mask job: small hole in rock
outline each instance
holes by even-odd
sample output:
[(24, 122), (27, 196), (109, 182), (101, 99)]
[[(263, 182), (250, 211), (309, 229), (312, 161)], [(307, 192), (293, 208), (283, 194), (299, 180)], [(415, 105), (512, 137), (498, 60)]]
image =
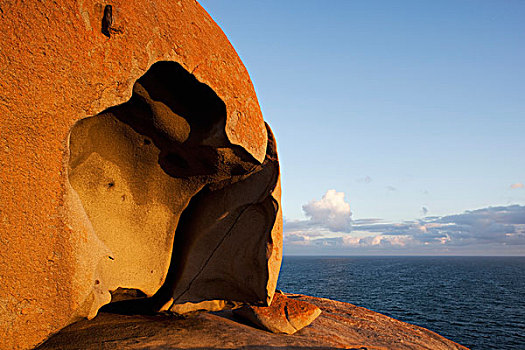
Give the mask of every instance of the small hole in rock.
[(106, 5), (104, 9), (104, 12), (102, 20), (101, 31), (104, 35), (110, 38), (111, 34), (110, 33), (110, 29), (113, 23), (112, 5)]
[(148, 139), (144, 139), (144, 145), (150, 145), (151, 143), (152, 142)]
[(109, 189), (115, 186), (115, 183), (113, 182), (111, 182), (107, 184), (108, 189)]

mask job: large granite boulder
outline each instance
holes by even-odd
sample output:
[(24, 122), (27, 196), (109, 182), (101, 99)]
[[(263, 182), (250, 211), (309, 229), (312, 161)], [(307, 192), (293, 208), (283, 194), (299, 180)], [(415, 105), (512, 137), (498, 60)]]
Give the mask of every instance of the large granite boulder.
[(13, 2), (0, 0), (0, 275), (0, 309), (1, 349), (29, 349), (73, 321), (94, 317), (102, 306), (110, 303), (145, 312), (177, 309), (179, 305), (226, 305), (231, 302), (266, 305), (273, 299), (282, 253), (279, 169), (274, 138), (263, 120), (249, 75), (226, 37), (200, 5), (192, 0), (168, 1), (114, 1), (110, 7), (97, 1), (59, 2)]

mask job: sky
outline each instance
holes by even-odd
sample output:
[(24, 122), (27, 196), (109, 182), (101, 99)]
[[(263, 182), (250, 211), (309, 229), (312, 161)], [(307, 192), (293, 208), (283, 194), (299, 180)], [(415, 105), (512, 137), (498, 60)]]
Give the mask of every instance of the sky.
[(249, 71), (265, 118), (276, 134), (282, 174), (284, 225), (284, 253), (290, 255), (525, 255), (525, 1), (497, 0), (429, 1), (317, 0), (287, 1), (201, 0), (201, 4), (225, 32)]

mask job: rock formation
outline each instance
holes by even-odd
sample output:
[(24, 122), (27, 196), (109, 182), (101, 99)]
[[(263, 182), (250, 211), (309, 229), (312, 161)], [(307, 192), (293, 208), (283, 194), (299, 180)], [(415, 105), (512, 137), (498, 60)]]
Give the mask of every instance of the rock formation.
[(321, 310), (317, 307), (307, 302), (286, 297), (282, 292), (276, 292), (270, 306), (263, 307), (259, 306), (244, 305), (233, 310), (234, 315), (246, 320), (261, 328), (274, 333), (278, 333), (293, 334), (305, 327), (309, 325), (321, 314)]
[[(229, 301), (264, 304), (271, 301), (274, 285), (267, 282), (277, 276), (278, 271), (269, 271), (266, 254), (273, 244), (272, 233), (280, 203), (272, 195), (278, 183), (279, 172), (275, 143), (270, 129), (265, 159), (261, 165), (242, 148), (231, 144), (224, 133), (226, 114), (225, 105), (209, 87), (199, 82), (178, 64), (173, 62), (157, 62), (135, 84), (132, 96), (128, 102), (108, 109), (94, 117), (83, 119), (75, 124), (70, 134), (69, 181), (73, 190), (78, 196), (96, 235), (113, 254), (99, 263), (97, 285), (104, 290), (117, 291), (121, 300), (126, 298), (126, 290), (137, 289), (151, 298), (119, 306), (125, 312), (147, 312), (169, 309), (174, 304), (224, 299)], [(96, 302), (88, 314), (96, 313), (100, 305)]]
[[(110, 348), (220, 347), (245, 344), (259, 348), (259, 339), (273, 340), (280, 346), (370, 344), (392, 348), (411, 348), (392, 343), (427, 344), (434, 349), (454, 349), (460, 347), (428, 331), (391, 321), (362, 310), (363, 322), (349, 328), (358, 313), (349, 318), (339, 316), (353, 307), (320, 299), (278, 294), (273, 301), (282, 255), (282, 215), (280, 205), (279, 166), (274, 136), (263, 119), (249, 75), (225, 35), (195, 0), (116, 0), (111, 3), (86, 0), (60, 2), (0, 0), (0, 293), (0, 349), (28, 349), (37, 346), (58, 331), (41, 349), (99, 349), (102, 342)], [(241, 306), (237, 314), (272, 332), (298, 333), (288, 338), (231, 321), (232, 312), (224, 310)], [(198, 310), (215, 311), (190, 318), (173, 316)], [(393, 325), (399, 328), (385, 336), (377, 332)], [(315, 323), (328, 321), (326, 328), (315, 328)], [(315, 318), (314, 327), (303, 328)], [(325, 332), (335, 339), (327, 341)]]
[(222, 31), (196, 1), (116, 1), (109, 4), (89, 0), (69, 2), (14, 2), (0, 0), (0, 167), (0, 280), (0, 309), (1, 349), (30, 349), (64, 326), (85, 317), (93, 318), (103, 305), (142, 312), (165, 310), (220, 309), (230, 303), (268, 304), (273, 298), (282, 252), (279, 169), (274, 138), (263, 120), (248, 73)]
[(231, 311), (223, 311), (215, 313), (204, 313), (191, 317), (176, 318), (166, 315), (144, 316), (127, 316), (103, 313), (91, 321), (82, 321), (68, 327), (42, 345), (38, 350), (81, 350), (100, 349), (100, 343), (109, 349), (244, 349), (316, 349), (393, 350), (466, 350), (466, 348), (424, 328), (402, 322), (364, 308), (337, 301), (294, 294), (285, 294), (290, 300), (307, 302), (321, 309), (322, 313), (313, 323), (292, 335), (272, 333), (255, 328), (232, 316)]

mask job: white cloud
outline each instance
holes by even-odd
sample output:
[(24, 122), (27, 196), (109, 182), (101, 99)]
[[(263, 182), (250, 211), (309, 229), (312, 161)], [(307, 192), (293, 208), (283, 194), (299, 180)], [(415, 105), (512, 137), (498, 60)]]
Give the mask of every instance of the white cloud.
[(321, 200), (314, 200), (302, 206), (306, 215), (309, 219), (310, 224), (316, 225), (327, 229), (333, 232), (350, 232), (352, 223), (350, 205), (345, 202), (345, 193), (333, 190), (328, 190)]
[(509, 187), (512, 189), (520, 189), (525, 187), (525, 185), (523, 183), (519, 182), (514, 184), (513, 184)]

